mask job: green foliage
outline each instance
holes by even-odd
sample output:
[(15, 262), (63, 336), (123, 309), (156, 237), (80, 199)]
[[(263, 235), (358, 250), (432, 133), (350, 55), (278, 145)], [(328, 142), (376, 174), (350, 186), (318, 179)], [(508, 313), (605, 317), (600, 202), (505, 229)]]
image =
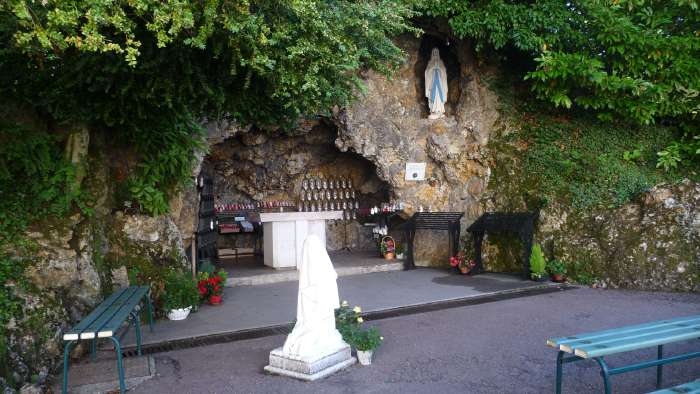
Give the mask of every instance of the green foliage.
[(564, 262), (563, 262), (559, 260), (553, 259), (546, 262), (546, 269), (550, 274), (551, 275), (565, 275), (567, 272), (566, 266)]
[(699, 109), (700, 69), (700, 44), (697, 38), (697, 27), (700, 20), (697, 3), (693, 1), (620, 0), (602, 1), (587, 0), (572, 2), (552, 0), (540, 0), (529, 2), (495, 0), (479, 2), (466, 2), (455, 0), (434, 1), (426, 4), (429, 13), (449, 17), (450, 26), (459, 37), (469, 37), (477, 40), (477, 48), (491, 47), (497, 49), (510, 46), (534, 58), (536, 69), (529, 72), (527, 78), (532, 80), (535, 91), (558, 106), (570, 107), (573, 102), (583, 107), (599, 110), (607, 117), (616, 114), (643, 123), (651, 123), (656, 117), (671, 116), (686, 116)]
[(371, 327), (363, 330), (362, 329), (354, 331), (348, 343), (359, 351), (372, 351), (376, 349), (382, 344), (383, 338), (380, 334), (379, 330), (375, 327)]
[(359, 307), (350, 308), (346, 301), (344, 301), (339, 308), (335, 310), (336, 325), (336, 329), (341, 333), (343, 340), (349, 343), (355, 331), (359, 330), (363, 321), (360, 315), (361, 311)]
[(203, 119), (232, 118), (242, 123), (255, 123), (261, 126), (291, 126), (301, 117), (328, 114), (334, 105), (345, 106), (362, 87), (356, 71), (362, 68), (371, 68), (387, 74), (402, 60), (402, 51), (391, 42), (391, 36), (412, 29), (406, 20), (413, 15), (410, 5), (398, 0), (351, 1), (241, 2), (183, 0), (173, 3), (138, 0), (125, 3), (102, 0), (36, 2), (28, 0), (12, 0), (0, 3), (0, 41), (4, 44), (0, 52), (0, 95), (27, 103), (54, 122), (81, 122), (93, 127), (110, 129), (116, 143), (134, 147), (141, 154), (139, 166), (125, 187), (142, 211), (155, 215), (167, 212), (169, 196), (188, 181), (196, 151), (202, 149), (202, 128), (197, 124)]
[[(490, 185), (504, 195), (524, 200), (530, 210), (552, 203), (560, 203), (581, 212), (595, 208), (620, 206), (657, 184), (665, 182), (675, 182), (685, 177), (696, 179), (699, 174), (691, 166), (686, 174), (679, 170), (663, 171), (657, 168), (657, 152), (662, 150), (678, 137), (673, 127), (645, 126), (622, 122), (606, 123), (585, 114), (562, 115), (560, 111), (547, 109), (528, 101), (521, 95), (512, 93), (512, 84), (505, 80), (494, 81), (492, 87), (499, 93), (503, 106), (502, 111), (511, 115), (514, 130), (508, 134), (491, 142), (494, 149), (513, 158), (514, 162), (498, 159)], [(686, 160), (688, 167), (695, 162)], [(510, 86), (507, 91), (503, 84)]]
[[(698, 135), (698, 112), (700, 108), (700, 40), (697, 35), (700, 16), (697, 1), (677, 0), (664, 1), (652, 0), (585, 0), (570, 2), (555, 0), (539, 0), (528, 2), (501, 0), (470, 2), (455, 0), (425, 2), (424, 7), (428, 14), (448, 17), (451, 28), (458, 37), (468, 37), (475, 40), (477, 49), (489, 48), (500, 49), (503, 55), (525, 60), (525, 77), (539, 98), (549, 101), (556, 107), (571, 108), (575, 106), (596, 111), (602, 120), (625, 119), (642, 124), (650, 124), (662, 119), (671, 119), (689, 124), (689, 141)], [(687, 157), (680, 155), (675, 146), (670, 146), (660, 158), (659, 166), (670, 170)], [(698, 159), (697, 149), (685, 152), (694, 160)]]
[(60, 143), (56, 136), (16, 124), (0, 121), (0, 245), (22, 232), (28, 224), (37, 219), (50, 215), (62, 216), (68, 213), (76, 202), (88, 212), (81, 189), (76, 187), (76, 168), (64, 159)]
[(532, 248), (530, 258), (529, 260), (531, 276), (536, 279), (544, 275), (546, 271), (545, 257), (539, 244), (535, 244)]
[(583, 261), (577, 261), (567, 262), (567, 266), (568, 278), (571, 282), (578, 284), (589, 286), (595, 283), (598, 279), (595, 274), (592, 270), (590, 264)]
[(164, 308), (166, 311), (174, 309), (181, 309), (198, 305), (199, 301), (199, 294), (196, 281), (192, 279), (189, 273), (171, 270), (165, 275), (164, 302)]

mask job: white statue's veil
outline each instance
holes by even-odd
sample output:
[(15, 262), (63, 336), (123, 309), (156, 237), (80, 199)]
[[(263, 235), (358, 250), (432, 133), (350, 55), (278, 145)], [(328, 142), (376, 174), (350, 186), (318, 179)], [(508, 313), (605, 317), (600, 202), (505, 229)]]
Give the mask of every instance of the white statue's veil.
[(297, 319), (294, 329), (286, 339), (283, 349), (284, 354), (299, 358), (312, 357), (317, 354), (324, 354), (338, 349), (346, 345), (335, 326), (335, 309), (339, 308), (339, 298), (336, 280), (337, 276), (330, 259), (323, 245), (317, 236), (311, 235), (305, 239), (302, 251), (302, 260), (299, 268), (299, 284), (297, 310)]
[(447, 80), (446, 68), (440, 57), (439, 48), (433, 48), (430, 59), (426, 67), (425, 74), (425, 97), (428, 97), (430, 111), (431, 115), (436, 115), (441, 116), (445, 111), (444, 105), (447, 100), (448, 89)]

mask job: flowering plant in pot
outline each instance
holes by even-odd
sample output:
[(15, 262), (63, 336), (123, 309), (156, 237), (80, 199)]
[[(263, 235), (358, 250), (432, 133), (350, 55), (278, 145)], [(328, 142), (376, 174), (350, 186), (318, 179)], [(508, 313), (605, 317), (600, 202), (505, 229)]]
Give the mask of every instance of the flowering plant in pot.
[(389, 236), (382, 237), (380, 244), (380, 250), (382, 254), (386, 260), (393, 260), (395, 257), (395, 242), (393, 238)]
[(460, 252), (455, 256), (451, 256), (449, 260), (449, 264), (463, 274), (467, 274), (476, 266), (476, 262), (472, 259), (467, 259), (464, 252)]
[(197, 286), (201, 300), (207, 302), (211, 305), (219, 305), (222, 301), (223, 291), (227, 277), (226, 271), (220, 268), (218, 271), (212, 272), (200, 272), (198, 275), (198, 282)]
[(550, 275), (552, 280), (555, 282), (564, 282), (565, 280), (564, 275), (566, 275), (566, 267), (564, 263), (559, 260), (554, 259), (547, 261), (546, 268)]
[(189, 314), (193, 306), (197, 305), (199, 301), (199, 295), (195, 281), (191, 278), (190, 274), (172, 270), (166, 274), (164, 288), (164, 308), (170, 320), (184, 320)]
[(370, 365), (371, 363), (373, 353), (381, 344), (384, 338), (380, 334), (379, 330), (375, 327), (371, 327), (365, 330), (361, 329), (357, 329), (352, 333), (351, 342), (352, 346), (356, 348), (359, 362), (363, 365)]

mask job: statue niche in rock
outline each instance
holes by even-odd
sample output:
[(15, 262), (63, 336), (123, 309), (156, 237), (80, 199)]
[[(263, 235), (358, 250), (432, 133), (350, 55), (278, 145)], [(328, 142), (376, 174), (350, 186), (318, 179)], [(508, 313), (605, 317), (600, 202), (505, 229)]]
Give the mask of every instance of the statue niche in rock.
[(322, 242), (316, 235), (309, 235), (304, 242), (302, 252), (302, 260), (299, 268), (299, 283), (296, 324), (286, 340), (283, 347), (271, 350), (269, 360), (270, 364), (264, 368), (268, 372), (310, 381), (319, 379), (353, 364), (356, 360), (351, 355), (350, 347), (342, 338), (335, 325), (335, 309), (339, 308), (339, 298), (336, 280), (337, 274)]
[(430, 112), (429, 119), (436, 119), (444, 116), (445, 110), (445, 105), (448, 95), (447, 74), (444, 62), (441, 60), (438, 48), (432, 48), (431, 58), (428, 63), (425, 72), (425, 95), (428, 99)]

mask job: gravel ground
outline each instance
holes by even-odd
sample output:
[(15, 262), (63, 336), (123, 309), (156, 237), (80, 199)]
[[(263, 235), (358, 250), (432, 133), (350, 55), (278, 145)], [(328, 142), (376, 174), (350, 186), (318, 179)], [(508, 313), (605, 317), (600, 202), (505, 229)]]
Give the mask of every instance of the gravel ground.
[[(263, 373), (269, 351), (285, 342), (283, 335), (155, 354), (157, 376), (135, 388), (136, 393), (548, 393), (554, 392), (554, 380), (556, 351), (544, 345), (547, 338), (700, 313), (700, 294), (654, 293), (613, 290), (577, 289), (548, 294), (392, 318), (371, 322), (379, 327), (386, 341), (376, 353), (373, 365), (369, 368), (356, 365), (320, 381), (309, 383)], [(564, 365), (564, 393), (601, 393), (603, 385), (596, 362), (583, 361)], [(655, 368), (613, 376), (613, 393), (642, 393), (654, 390)], [(668, 365), (665, 369), (665, 387), (700, 378), (700, 358)], [(655, 357), (655, 350), (645, 350), (608, 358), (609, 364), (613, 366)], [(700, 339), (666, 347), (666, 354), (700, 349)]]

